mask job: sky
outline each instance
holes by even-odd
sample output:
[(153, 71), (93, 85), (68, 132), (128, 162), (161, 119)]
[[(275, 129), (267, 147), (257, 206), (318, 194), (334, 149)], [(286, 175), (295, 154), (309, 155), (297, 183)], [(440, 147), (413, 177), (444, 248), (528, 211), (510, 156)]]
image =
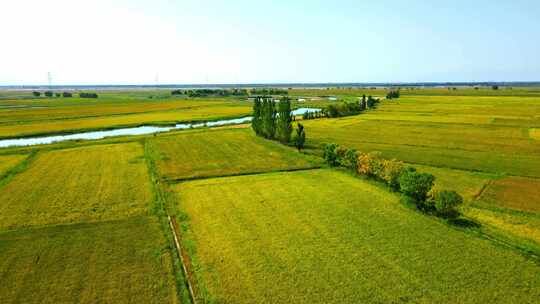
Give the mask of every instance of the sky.
[(229, 0), (225, 1), (135, 0), (0, 0), (0, 85), (33, 85), (47, 84), (50, 71), (53, 85), (102, 84), (197, 84), (230, 83), (406, 82), (487, 81), (540, 81), (540, 0), (445, 1), (422, 0), (396, 1), (320, 1), (316, 0), (262, 1)]

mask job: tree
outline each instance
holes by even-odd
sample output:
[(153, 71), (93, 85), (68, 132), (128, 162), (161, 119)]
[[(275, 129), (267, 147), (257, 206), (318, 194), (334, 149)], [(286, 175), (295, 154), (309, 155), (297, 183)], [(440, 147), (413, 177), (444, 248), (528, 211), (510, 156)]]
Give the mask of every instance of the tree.
[(51, 91), (47, 91), (43, 94), (47, 97), (52, 97), (53, 96), (53, 92)]
[(302, 124), (298, 123), (297, 126), (295, 140), (294, 140), (296, 148), (299, 150), (297, 151), (301, 151), (304, 147), (306, 136), (305, 132), (304, 127)]
[(32, 96), (39, 97), (41, 96), (41, 93), (37, 91), (35, 91), (31, 93), (34, 95)]
[(338, 145), (334, 143), (329, 143), (331, 144), (325, 144), (324, 147), (323, 157), (327, 163), (331, 166), (338, 166), (339, 164), (338, 160), (338, 156), (336, 152), (339, 146)]
[(276, 131), (275, 123), (275, 119), (276, 115), (275, 106), (274, 102), (272, 98), (263, 98), (262, 107), (262, 131), (264, 137), (270, 139), (274, 139)]
[(426, 201), (427, 195), (433, 186), (435, 178), (432, 174), (426, 173), (419, 173), (413, 168), (408, 168), (403, 171), (398, 180), (400, 188), (402, 193), (411, 197), (421, 204)]
[(278, 109), (277, 124), (276, 128), (277, 130), (277, 136), (280, 142), (284, 144), (288, 144), (291, 139), (292, 129), (292, 125), (291, 104), (290, 99), (284, 96), (280, 101), (278, 105)]
[(494, 90), (498, 90), (499, 88), (499, 86), (497, 85), (493, 85), (492, 88)]
[(60, 97), (61, 95), (61, 93), (55, 93), (55, 97)]
[(253, 110), (252, 127), (256, 134), (260, 136), (262, 133), (262, 104), (261, 99), (260, 97), (256, 97), (254, 101), (253, 108)]
[(68, 98), (72, 97), (72, 93), (68, 92), (63, 92), (63, 97)]
[(445, 190), (437, 191), (433, 196), (437, 213), (442, 216), (449, 218), (455, 218), (459, 216), (459, 212), (455, 208), (463, 203), (463, 199), (457, 192), (453, 191)]

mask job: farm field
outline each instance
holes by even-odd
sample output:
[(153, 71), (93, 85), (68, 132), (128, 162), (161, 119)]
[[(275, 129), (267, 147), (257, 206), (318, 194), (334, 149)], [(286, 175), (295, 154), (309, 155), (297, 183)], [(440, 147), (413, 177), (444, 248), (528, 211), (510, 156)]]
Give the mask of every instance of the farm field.
[(172, 187), (178, 195), (178, 205), (190, 221), (185, 235), (192, 247), (198, 282), (202, 285), (199, 297), (206, 300), (213, 299), (220, 303), (286, 302), (303, 303), (411, 302), (464, 303), (508, 302), (533, 304), (540, 295), (539, 265), (515, 252), (458, 230), (408, 209), (401, 205), (397, 196), (375, 185), (333, 170), (312, 170), (305, 171), (219, 178), (184, 182)]
[[(249, 125), (174, 131), (154, 135), (128, 136), (92, 141), (65, 142), (41, 146), (0, 149), (0, 282), (0, 298), (11, 302), (39, 302), (190, 303), (189, 297), (166, 215), (177, 215), (181, 242), (198, 302), (247, 303), (258, 302), (297, 303), (386, 303), (390, 302), (439, 303), (533, 303), (540, 295), (538, 255), (540, 251), (540, 218), (538, 214), (538, 183), (540, 175), (540, 142), (534, 138), (539, 125), (540, 96), (515, 90), (513, 94), (478, 96), (473, 93), (461, 95), (416, 94), (406, 90), (398, 100), (383, 100), (378, 108), (350, 117), (302, 121), (307, 133), (307, 149), (300, 154), (296, 149), (255, 136)], [(71, 99), (0, 99), (0, 137), (101, 129), (152, 123), (157, 125), (184, 121), (209, 120), (251, 115), (252, 104), (232, 98), (169, 98), (159, 91), (102, 93), (98, 100)], [(460, 227), (404, 206), (399, 197), (380, 184), (327, 168), (321, 157), (321, 144), (333, 142), (365, 152), (380, 151), (384, 157), (397, 159), (436, 176), (434, 190), (451, 189), (463, 195), (465, 203), (460, 209), (466, 219), (478, 226)], [(316, 99), (293, 103), (293, 107), (303, 106), (320, 107), (357, 99), (361, 90), (330, 89), (327, 95), (339, 98), (337, 102), (324, 98), (324, 90), (306, 90)], [(376, 89), (370, 95), (383, 96), (387, 90)], [(26, 108), (1, 107), (24, 104)], [(298, 89), (288, 91), (294, 96)]]
[(293, 149), (256, 137), (250, 129), (232, 129), (208, 131), (186, 132), (175, 135), (161, 135), (148, 141), (152, 149), (160, 153), (157, 163), (161, 176), (169, 180), (176, 180), (189, 179), (213, 176), (220, 176), (266, 172), (271, 171), (302, 169), (322, 165), (321, 161), (315, 158), (301, 156)]
[(164, 249), (167, 245), (156, 221), (145, 217), (139, 217), (119, 221), (66, 225), (5, 232), (0, 232), (0, 297), (3, 303), (171, 303), (177, 302), (174, 278), (172, 274), (172, 261), (168, 251)]
[(246, 105), (242, 106), (218, 105), (220, 106), (198, 107), (159, 112), (140, 113), (125, 115), (113, 115), (96, 117), (37, 121), (19, 124), (18, 123), (4, 124), (0, 124), (0, 138), (8, 138), (37, 135), (60, 133), (71, 133), (81, 131), (118, 128), (122, 127), (137, 126), (145, 124), (156, 125), (171, 125), (179, 122), (215, 120), (225, 118), (230, 118), (249, 115), (251, 112), (251, 107)]
[(378, 109), (361, 115), (337, 119), (305, 121), (305, 127), (309, 130), (308, 143), (315, 148), (326, 142), (334, 142), (363, 151), (380, 151), (385, 157), (399, 159), (410, 163), (467, 170), (473, 170), (496, 174), (508, 174), (521, 176), (540, 177), (540, 142), (529, 139), (528, 128), (540, 122), (536, 113), (540, 113), (540, 99), (531, 97), (469, 97), (405, 96), (395, 101), (382, 103)]
[(40, 154), (26, 170), (18, 174), (0, 189), (0, 229), (10, 229), (29, 226), (52, 224), (63, 224), (75, 222), (118, 219), (147, 213), (152, 197), (151, 188), (141, 145), (136, 143), (109, 145), (99, 145), (87, 147), (46, 152)]
[(7, 173), (7, 171), (13, 168), (28, 156), (26, 155), (19, 154), (15, 154), (13, 155), (0, 155), (0, 177), (1, 177)]

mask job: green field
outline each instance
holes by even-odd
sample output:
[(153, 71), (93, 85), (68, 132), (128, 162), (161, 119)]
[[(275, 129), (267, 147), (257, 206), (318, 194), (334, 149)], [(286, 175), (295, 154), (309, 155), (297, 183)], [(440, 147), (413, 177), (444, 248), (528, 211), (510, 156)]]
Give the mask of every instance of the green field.
[(209, 294), (201, 293), (201, 299), (213, 299), (220, 303), (278, 302), (283, 303), (354, 303), (371, 302), (388, 303), (406, 301), (421, 303), (488, 303), (499, 302), (534, 303), (540, 296), (539, 266), (518, 254), (452, 228), (403, 207), (396, 196), (385, 190), (342, 173), (326, 170), (211, 179), (181, 183), (175, 187), (180, 207), (189, 217), (189, 229), (185, 235), (196, 244), (195, 260), (199, 270), (199, 279), (203, 281)]
[(190, 179), (213, 176), (222, 176), (282, 170), (289, 170), (309, 168), (322, 164), (319, 160), (303, 157), (293, 149), (282, 146), (254, 136), (250, 130), (242, 129), (233, 129), (231, 130), (223, 130), (192, 132), (168, 136), (160, 136), (150, 141), (152, 148), (161, 153), (157, 163), (161, 175), (168, 180)]
[(137, 143), (116, 145), (100, 145), (88, 147), (47, 152), (37, 156), (30, 168), (16, 176), (0, 190), (0, 229), (39, 225), (115, 219), (136, 215), (146, 214), (151, 200), (151, 190), (146, 166), (142, 157), (142, 146)]
[(175, 303), (177, 298), (172, 270), (172, 260), (166, 248), (166, 243), (156, 221), (141, 217), (122, 221), (58, 226), (0, 233), (0, 295), (3, 303)]

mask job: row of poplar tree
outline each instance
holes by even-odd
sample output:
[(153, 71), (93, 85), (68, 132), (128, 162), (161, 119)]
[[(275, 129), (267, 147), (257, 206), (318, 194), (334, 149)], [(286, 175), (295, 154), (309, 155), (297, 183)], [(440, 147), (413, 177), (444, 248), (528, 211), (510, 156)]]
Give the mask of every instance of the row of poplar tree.
[(286, 97), (281, 98), (278, 104), (277, 109), (273, 98), (269, 97), (258, 97), (254, 99), (252, 127), (257, 135), (269, 139), (275, 139), (287, 145), (291, 141), (292, 131), (293, 133), (292, 122), (293, 119), (290, 99)]

